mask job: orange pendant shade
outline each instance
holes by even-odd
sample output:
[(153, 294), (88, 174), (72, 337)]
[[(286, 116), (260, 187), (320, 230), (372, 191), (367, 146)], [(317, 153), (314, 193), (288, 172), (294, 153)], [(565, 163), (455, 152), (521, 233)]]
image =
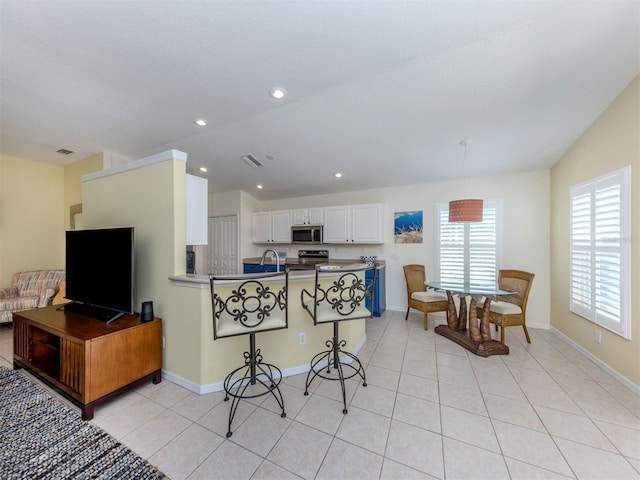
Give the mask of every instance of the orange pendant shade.
[(462, 200), (449, 201), (449, 222), (452, 223), (459, 222), (457, 223), (468, 222), (483, 222), (483, 199), (464, 199)]

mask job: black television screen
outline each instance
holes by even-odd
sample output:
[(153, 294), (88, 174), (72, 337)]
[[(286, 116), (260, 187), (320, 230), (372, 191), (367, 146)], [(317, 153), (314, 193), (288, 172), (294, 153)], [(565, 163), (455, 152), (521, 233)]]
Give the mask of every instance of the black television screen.
[[(108, 312), (113, 311), (115, 315), (120, 313), (134, 314), (134, 293), (135, 288), (134, 269), (134, 227), (70, 231), (66, 231), (66, 299), (73, 301), (64, 308), (76, 311), (108, 321), (115, 319)], [(86, 307), (98, 307), (98, 309), (91, 309)], [(100, 309), (107, 309), (103, 313)]]

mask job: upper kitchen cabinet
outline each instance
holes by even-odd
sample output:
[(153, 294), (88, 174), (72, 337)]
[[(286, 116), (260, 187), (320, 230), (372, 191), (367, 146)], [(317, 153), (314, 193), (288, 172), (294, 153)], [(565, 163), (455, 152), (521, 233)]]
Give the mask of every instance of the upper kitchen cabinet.
[(362, 205), (327, 207), (324, 208), (324, 243), (343, 244), (375, 244), (384, 243), (383, 234), (383, 204), (364, 204)]
[(310, 208), (306, 209), (296, 209), (292, 211), (292, 225), (298, 226), (301, 225), (322, 225), (324, 220), (323, 215), (323, 208)]
[(208, 242), (208, 179), (186, 174), (186, 245), (206, 245)]
[(252, 243), (291, 243), (291, 219), (292, 215), (290, 210), (284, 211), (262, 212), (252, 214)]

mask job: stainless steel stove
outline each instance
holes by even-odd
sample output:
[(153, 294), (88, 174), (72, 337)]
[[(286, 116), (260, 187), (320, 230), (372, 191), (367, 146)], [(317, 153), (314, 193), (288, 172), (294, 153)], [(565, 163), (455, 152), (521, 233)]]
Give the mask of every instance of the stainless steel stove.
[(304, 269), (313, 270), (317, 264), (327, 263), (329, 259), (329, 250), (298, 250), (298, 263), (290, 266), (293, 269)]

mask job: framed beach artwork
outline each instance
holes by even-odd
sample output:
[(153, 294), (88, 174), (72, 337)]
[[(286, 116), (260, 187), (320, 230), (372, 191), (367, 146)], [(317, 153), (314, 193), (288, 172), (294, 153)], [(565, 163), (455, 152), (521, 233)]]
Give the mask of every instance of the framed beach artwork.
[(394, 243), (423, 243), (423, 211), (407, 211), (405, 212), (394, 212)]

